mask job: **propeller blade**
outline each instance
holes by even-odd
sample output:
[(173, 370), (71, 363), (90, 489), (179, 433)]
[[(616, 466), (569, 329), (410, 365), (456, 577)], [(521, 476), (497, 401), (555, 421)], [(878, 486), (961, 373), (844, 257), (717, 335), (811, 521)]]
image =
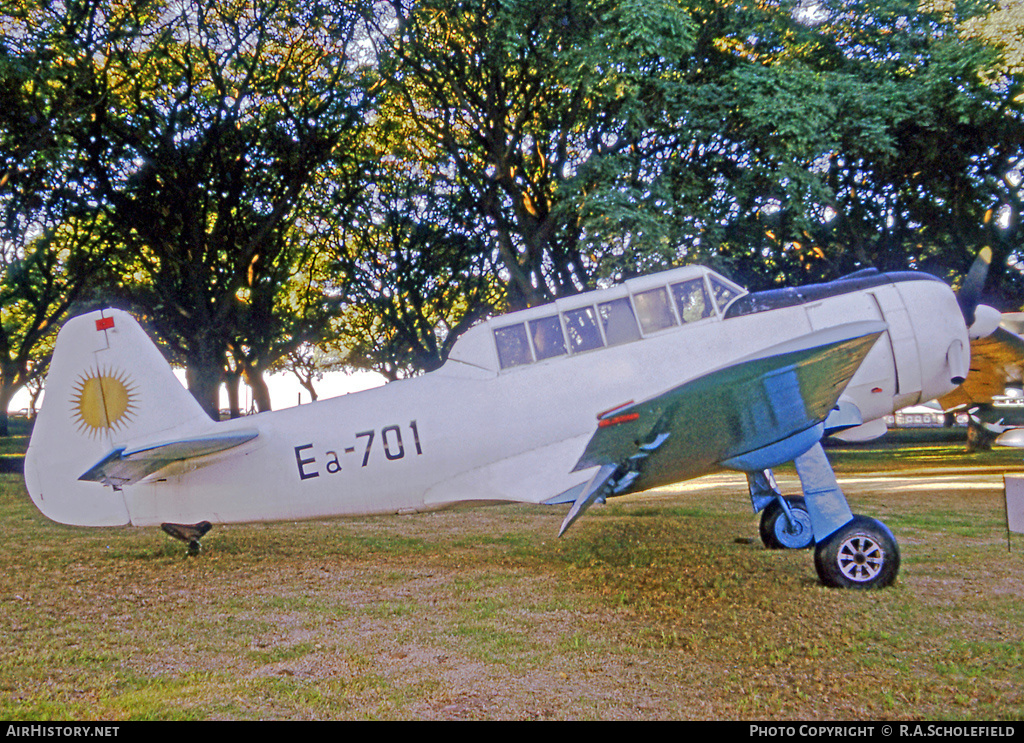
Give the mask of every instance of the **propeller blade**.
[(986, 246), (979, 253), (972, 265), (958, 295), (958, 301), (967, 326), (970, 327), (975, 322), (975, 312), (983, 292), (992, 258), (992, 250)]

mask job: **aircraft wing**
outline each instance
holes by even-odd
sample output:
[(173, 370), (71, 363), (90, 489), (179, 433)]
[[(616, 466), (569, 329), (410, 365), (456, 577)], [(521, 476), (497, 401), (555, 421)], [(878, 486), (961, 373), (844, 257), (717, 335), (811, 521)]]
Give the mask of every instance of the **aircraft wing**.
[(629, 402), (599, 415), (597, 427), (573, 471), (600, 467), (589, 483), (579, 492), (562, 528), (562, 533), (590, 504), (606, 495), (621, 492), (640, 478), (655, 479), (657, 468), (673, 469), (674, 475), (690, 461), (703, 461), (746, 471), (764, 470), (795, 458), (821, 438), (825, 418), (835, 407), (839, 397), (886, 326), (883, 322), (857, 322), (820, 330), (767, 349), (640, 402)]
[(174, 462), (207, 455), (238, 446), (257, 437), (259, 431), (252, 430), (220, 434), (198, 436), (172, 441), (137, 446), (131, 449), (123, 447), (114, 449), (81, 476), (78, 480), (99, 482), (118, 488), (136, 483)]
[(973, 404), (992, 402), (993, 397), (1003, 395), (1007, 386), (1021, 383), (1024, 378), (1024, 338), (1003, 327), (998, 327), (993, 333), (985, 337), (971, 341), (971, 357), (969, 374), (964, 383), (937, 401), (947, 411)]

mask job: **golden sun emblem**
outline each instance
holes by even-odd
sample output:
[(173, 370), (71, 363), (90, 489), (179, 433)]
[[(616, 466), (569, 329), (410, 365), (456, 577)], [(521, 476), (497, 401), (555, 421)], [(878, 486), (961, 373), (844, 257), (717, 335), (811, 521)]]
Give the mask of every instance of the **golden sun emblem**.
[(134, 387), (129, 379), (124, 373), (108, 370), (88, 373), (80, 376), (74, 387), (72, 401), (72, 409), (79, 431), (85, 431), (92, 437), (119, 429), (130, 421), (134, 414), (136, 397)]

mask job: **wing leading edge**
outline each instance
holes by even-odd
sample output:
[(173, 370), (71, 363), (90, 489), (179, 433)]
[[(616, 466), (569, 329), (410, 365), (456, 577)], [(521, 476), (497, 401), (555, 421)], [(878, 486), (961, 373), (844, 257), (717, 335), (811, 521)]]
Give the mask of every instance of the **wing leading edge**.
[(770, 348), (678, 386), (645, 401), (626, 404), (598, 416), (598, 426), (573, 471), (600, 467), (590, 482), (579, 493), (562, 527), (561, 534), (594, 502), (607, 495), (676, 481), (720, 467), (757, 472), (794, 459), (820, 439), (824, 421), (878, 337), (888, 328), (884, 322), (851, 323), (821, 330)]

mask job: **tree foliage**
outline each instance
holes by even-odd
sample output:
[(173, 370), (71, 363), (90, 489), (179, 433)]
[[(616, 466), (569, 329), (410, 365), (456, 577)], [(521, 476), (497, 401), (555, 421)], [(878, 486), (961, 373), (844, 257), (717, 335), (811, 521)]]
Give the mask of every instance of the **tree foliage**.
[(37, 235), (28, 245), (15, 247), (9, 244), (0, 256), (2, 275), (0, 282), (0, 437), (8, 434), (7, 412), (13, 395), (23, 387), (38, 383), (48, 366), (54, 333), (70, 308), (87, 290), (90, 281), (103, 270), (105, 255), (91, 242), (91, 229), (78, 223), (72, 222), (63, 227)]
[(122, 285), (123, 299), (145, 310), (160, 335), (186, 363), (191, 390), (208, 410), (216, 410), (216, 391), (230, 351), (251, 379), (272, 363), (287, 330), (280, 322), (281, 293), (308, 250), (297, 227), (306, 190), (321, 169), (347, 159), (353, 134), (362, 124), (364, 90), (349, 53), (360, 17), (358, 8), (335, 3), (127, 0), (121, 3), (83, 2), (32, 14), (32, 21), (52, 38), (66, 38), (74, 49), (61, 60), (77, 69), (70, 104), (80, 115), (71, 132), (78, 188), (99, 204), (120, 245), (127, 281)]
[(63, 63), (64, 46), (60, 37), (51, 37), (32, 24), (31, 6), (18, 7), (13, 14), (0, 16), (0, 202), (0, 435), (8, 435), (8, 407), (15, 392), (29, 384), (37, 389), (48, 364), (54, 333), (70, 308), (88, 292), (91, 283), (101, 274), (109, 256), (98, 239), (106, 224), (94, 204), (75, 188), (72, 136), (78, 115), (70, 92), (78, 83), (74, 68)]
[(419, 200), (382, 193), (389, 203), (380, 205), (381, 211), (344, 229), (336, 246), (334, 281), (344, 299), (339, 320), (338, 342), (347, 349), (346, 363), (353, 368), (374, 370), (391, 380), (440, 367), (460, 333), (499, 306), (503, 295), (471, 234), (447, 231), (445, 222), (432, 221), (447, 206), (428, 194)]
[(511, 306), (522, 306), (594, 285), (598, 279), (685, 261), (709, 261), (755, 287), (785, 282), (829, 279), (859, 267), (928, 268), (952, 276), (964, 269), (980, 246), (993, 243), (1004, 259), (1016, 250), (1014, 184), (1023, 145), (1018, 82), (991, 39), (972, 25), (992, 9), (987, 5), (871, 0), (843, 4), (637, 0), (614, 4), (588, 0), (551, 4), (528, 0), (470, 4), (391, 2), (399, 28), (382, 51), (382, 73), (398, 119), (420, 146), (420, 163), (475, 210), (506, 278)]
[(595, 191), (606, 190), (604, 162), (634, 147), (649, 113), (664, 102), (673, 55), (685, 48), (693, 31), (680, 6), (658, 1), (549, 3), (536, 0), (467, 3), (394, 1), (391, 5), (398, 25), (395, 33), (382, 33), (381, 74), (391, 98), (389, 111), (398, 115), (420, 147), (421, 165), (444, 192), (455, 195), (475, 216), (502, 268), (512, 307), (532, 304), (590, 287), (598, 277), (604, 245), (585, 228), (587, 204)]

